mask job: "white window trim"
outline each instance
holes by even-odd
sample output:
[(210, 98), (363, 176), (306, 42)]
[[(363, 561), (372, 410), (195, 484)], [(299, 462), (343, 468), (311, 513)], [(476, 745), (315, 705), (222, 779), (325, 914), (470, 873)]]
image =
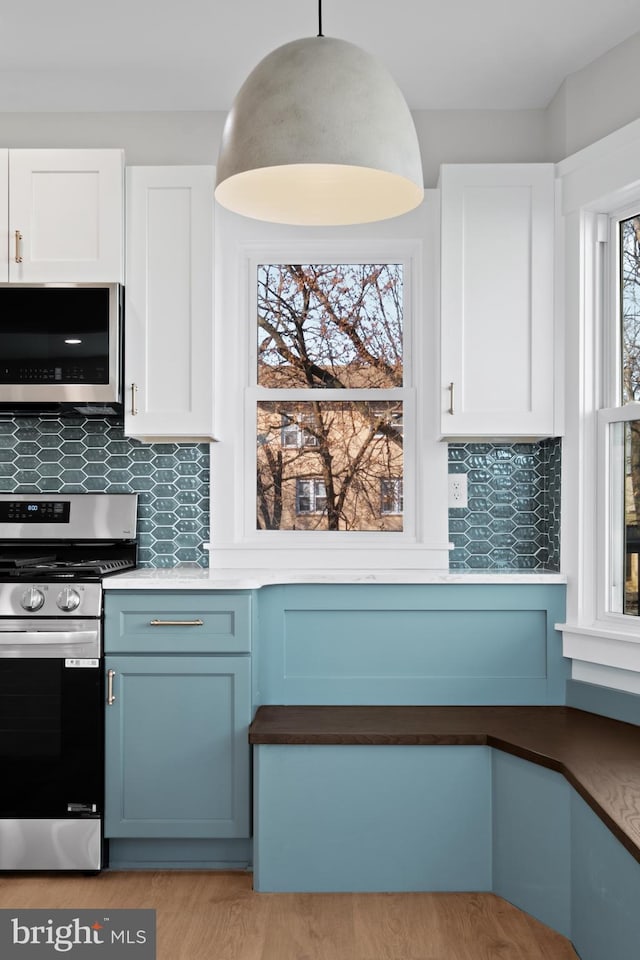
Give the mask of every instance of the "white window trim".
[[(335, 570), (396, 572), (403, 570), (448, 570), (447, 447), (439, 441), (438, 423), (439, 343), (437, 327), (438, 305), (439, 194), (429, 189), (419, 210), (390, 221), (354, 227), (314, 229), (267, 224), (240, 217), (220, 208), (216, 210), (215, 372), (216, 443), (211, 450), (211, 568), (267, 568), (271, 570)], [(405, 340), (405, 387), (376, 392), (376, 400), (403, 399), (405, 432), (416, 436), (413, 450), (405, 449), (405, 480), (415, 473), (415, 494), (405, 482), (405, 528), (402, 532), (260, 531), (255, 530), (255, 401), (261, 397), (261, 388), (251, 384), (256, 361), (255, 314), (255, 266), (265, 262), (403, 262), (409, 267), (405, 299), (415, 318), (412, 340)], [(324, 390), (323, 399), (344, 398), (344, 391)], [(300, 399), (300, 391), (281, 391), (283, 398)]]
[(557, 625), (563, 634), (563, 654), (573, 659), (572, 677), (640, 693), (640, 620), (608, 611), (609, 520), (602, 508), (609, 478), (605, 437), (607, 421), (625, 418), (606, 409), (612, 403), (614, 386), (606, 380), (613, 327), (617, 320), (609, 310), (605, 288), (608, 258), (605, 246), (610, 239), (609, 219), (628, 209), (640, 209), (640, 120), (557, 165), (561, 184), (564, 244), (562, 261), (565, 284), (566, 375), (565, 380), (566, 434), (563, 447), (562, 565), (568, 581), (566, 623)]

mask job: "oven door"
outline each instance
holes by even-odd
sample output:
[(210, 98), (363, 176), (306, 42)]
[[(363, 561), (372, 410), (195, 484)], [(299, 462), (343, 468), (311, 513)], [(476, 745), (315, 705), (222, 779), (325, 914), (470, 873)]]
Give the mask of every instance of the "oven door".
[(88, 819), (101, 817), (103, 805), (103, 662), (101, 656), (101, 626), (99, 620), (20, 620), (5, 618), (0, 622), (0, 818)]

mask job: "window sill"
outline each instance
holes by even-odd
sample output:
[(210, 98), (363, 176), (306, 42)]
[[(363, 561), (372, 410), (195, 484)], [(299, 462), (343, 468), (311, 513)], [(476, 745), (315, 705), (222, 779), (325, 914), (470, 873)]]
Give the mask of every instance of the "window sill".
[(596, 622), (588, 626), (577, 624), (556, 624), (556, 628), (563, 633), (563, 656), (579, 661), (640, 673), (640, 622), (625, 628), (612, 626), (610, 622)]

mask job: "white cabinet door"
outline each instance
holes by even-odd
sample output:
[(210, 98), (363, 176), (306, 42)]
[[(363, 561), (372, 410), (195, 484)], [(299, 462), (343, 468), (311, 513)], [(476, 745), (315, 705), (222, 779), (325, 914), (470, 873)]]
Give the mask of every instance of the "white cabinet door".
[(10, 150), (9, 155), (8, 278), (9, 282), (123, 282), (123, 151), (110, 149), (56, 150)]
[(213, 212), (214, 168), (209, 166), (159, 167), (128, 167), (126, 176), (127, 242), (125, 300), (125, 434), (142, 439), (212, 439), (213, 395), (212, 387), (213, 265)]
[(552, 164), (488, 164), (484, 165), (444, 165), (441, 170), (441, 430), (443, 437), (546, 437), (554, 434), (554, 169)]

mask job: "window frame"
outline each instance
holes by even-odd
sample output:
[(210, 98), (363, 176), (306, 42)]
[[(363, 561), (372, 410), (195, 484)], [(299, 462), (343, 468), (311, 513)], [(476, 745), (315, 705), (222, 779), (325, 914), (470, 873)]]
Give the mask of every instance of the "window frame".
[[(415, 420), (416, 401), (414, 336), (416, 301), (416, 249), (405, 243), (394, 246), (399, 256), (374, 259), (362, 255), (347, 257), (329, 255), (325, 246), (316, 257), (301, 256), (305, 244), (275, 249), (290, 256), (267, 259), (255, 254), (247, 258), (246, 272), (248, 315), (253, 321), (252, 339), (247, 345), (247, 365), (244, 402), (249, 418), (253, 410), (254, 422), (253, 439), (247, 423), (245, 438), (245, 461), (246, 465), (243, 528), (245, 541), (259, 549), (260, 543), (274, 544), (280, 549), (307, 547), (350, 549), (356, 547), (370, 548), (377, 537), (400, 539), (404, 543), (415, 543), (417, 536), (415, 530), (417, 526), (415, 496), (410, 497), (408, 510), (403, 515), (403, 531), (256, 530), (255, 481), (257, 467), (255, 437), (255, 413), (260, 402), (273, 400), (299, 402), (400, 401), (403, 405), (403, 472), (415, 478), (417, 435)], [(328, 264), (402, 263), (403, 270), (403, 386), (388, 388), (268, 388), (257, 384), (258, 361), (257, 312), (258, 290), (257, 284), (258, 268), (265, 263), (277, 264), (290, 262)], [(312, 241), (307, 249), (311, 252), (315, 246)], [(342, 246), (336, 240), (334, 249)]]
[[(439, 357), (437, 328), (439, 232), (439, 197), (437, 191), (428, 191), (425, 203), (412, 213), (378, 224), (336, 228), (288, 227), (249, 220), (216, 207), (216, 279), (214, 339), (215, 349), (214, 373), (216, 438), (211, 457), (211, 567), (268, 567), (274, 570), (332, 569), (397, 571), (403, 569), (448, 569), (447, 448), (440, 441), (438, 411)], [(404, 263), (405, 272), (404, 309), (413, 311), (413, 333), (405, 327), (404, 365), (405, 385), (401, 388), (375, 389), (376, 400), (403, 400), (405, 437), (414, 435), (413, 450), (404, 445), (404, 477), (414, 476), (414, 491), (405, 490), (404, 531), (289, 531), (256, 529), (256, 452), (255, 435), (256, 402), (270, 399), (266, 388), (257, 386), (257, 341), (255, 319), (257, 296), (256, 268), (259, 263), (311, 263)], [(310, 400), (309, 391), (281, 389), (277, 392), (281, 400)], [(323, 389), (321, 400), (345, 400), (344, 391)], [(350, 399), (371, 399), (372, 390), (350, 390)]]
[[(335, 403), (399, 401), (403, 406), (404, 419), (408, 419), (408, 431), (403, 429), (403, 471), (409, 470), (415, 473), (415, 449), (416, 445), (415, 418), (409, 411), (415, 410), (413, 330), (414, 302), (416, 293), (415, 252), (408, 244), (398, 248), (398, 257), (375, 260), (361, 256), (347, 258), (328, 256), (325, 250), (321, 256), (308, 259), (300, 256), (300, 248), (288, 249), (289, 257), (277, 260), (251, 257), (248, 262), (248, 301), (249, 317), (258, 318), (258, 278), (260, 266), (288, 263), (343, 265), (366, 265), (385, 262), (401, 264), (403, 272), (402, 311), (402, 329), (403, 383), (401, 387), (328, 388), (303, 386), (287, 388), (261, 386), (258, 381), (258, 328), (255, 320), (252, 340), (248, 346), (247, 357), (249, 368), (247, 372), (248, 384), (245, 393), (246, 408), (257, 408), (260, 402)], [(305, 532), (299, 530), (256, 530), (256, 514), (255, 501), (252, 509), (249, 485), (257, 470), (255, 439), (252, 448), (247, 435), (246, 453), (247, 471), (244, 526), (246, 539), (250, 541), (255, 533), (263, 542), (273, 541), (284, 546), (299, 546)], [(411, 498), (408, 521), (403, 517), (403, 531), (342, 531), (328, 531), (316, 528), (305, 533), (310, 544), (344, 546), (347, 538), (355, 544), (362, 538), (382, 535), (411, 543), (416, 538), (410, 534), (415, 525), (415, 498)]]
[(566, 429), (563, 444), (562, 489), (562, 569), (567, 578), (566, 621), (556, 626), (562, 631), (564, 656), (570, 659), (572, 679), (640, 694), (640, 618), (612, 612), (608, 599), (608, 575), (611, 559), (608, 495), (609, 474), (607, 424), (624, 418), (621, 406), (614, 405), (616, 385), (609, 373), (619, 342), (612, 334), (618, 306), (609, 294), (613, 274), (611, 229), (612, 219), (640, 211), (640, 182), (637, 171), (640, 163), (640, 121), (635, 122), (557, 164), (559, 204), (557, 266), (564, 283), (559, 287), (557, 305), (564, 318), (565, 390), (564, 394)]
[[(622, 387), (622, 311), (620, 225), (632, 216), (640, 215), (640, 189), (636, 200), (610, 211), (606, 228), (606, 248), (596, 261), (596, 286), (604, 291), (602, 301), (596, 305), (596, 322), (599, 329), (597, 339), (602, 370), (602, 388), (597, 411), (597, 453), (596, 478), (598, 562), (596, 572), (598, 586), (596, 606), (596, 620), (615, 628), (634, 631), (635, 625), (640, 640), (640, 618), (622, 612), (624, 584), (617, 582), (618, 573), (616, 568), (624, 551), (624, 509), (620, 496), (615, 494), (615, 488), (623, 486), (624, 469), (622, 464), (616, 462), (612, 454), (612, 430), (614, 426), (640, 420), (640, 402), (624, 402)], [(599, 242), (604, 242), (603, 234), (605, 227), (603, 214)]]

